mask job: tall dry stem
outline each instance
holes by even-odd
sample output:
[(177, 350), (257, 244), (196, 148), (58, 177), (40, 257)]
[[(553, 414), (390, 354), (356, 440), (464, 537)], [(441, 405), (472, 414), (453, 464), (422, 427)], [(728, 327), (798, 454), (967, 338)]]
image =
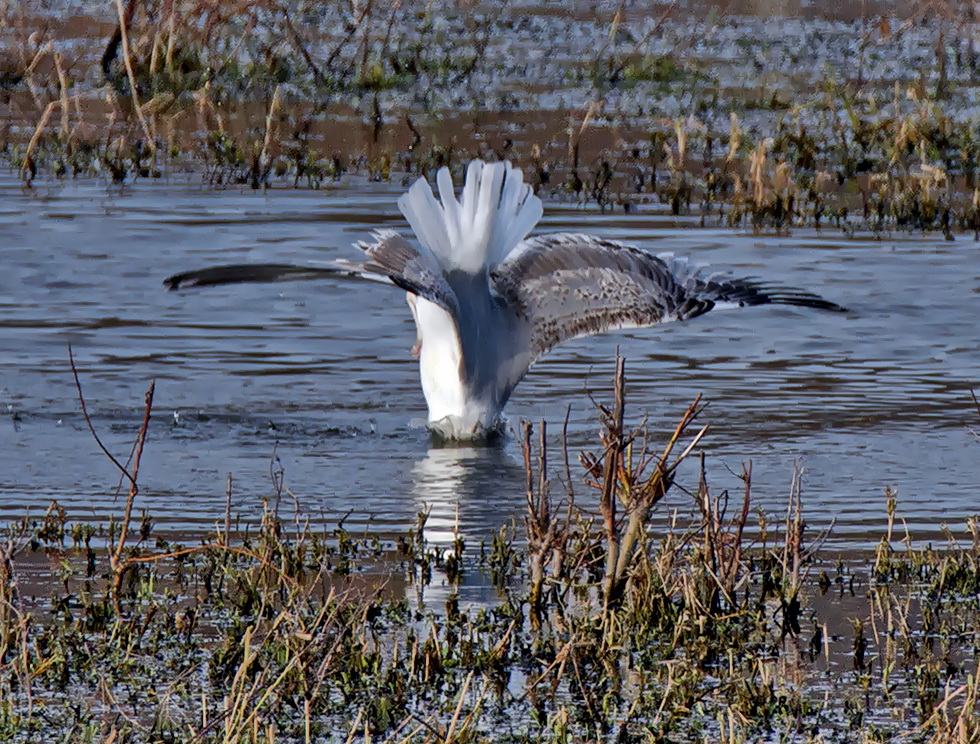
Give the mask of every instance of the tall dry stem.
[(60, 104), (56, 101), (52, 101), (46, 107), (37, 125), (23, 157), (21, 167), (21, 176), (25, 182), (29, 185), (33, 179), (34, 175), (36, 171), (33, 160), (33, 153), (39, 142), (42, 134), (53, 112)]
[(69, 360), (83, 417), (98, 446), (129, 483), (129, 490), (118, 541), (113, 550), (109, 565), (112, 569), (111, 592), (117, 615), (121, 609), (121, 594), (122, 582), (127, 565), (122, 556), (124, 550), (132, 515), (132, 508), (139, 491), (137, 483), (137, 478), (152, 409), (156, 381), (151, 381), (145, 396), (144, 414), (135, 445), (131, 471), (114, 457), (100, 439), (89, 416), (71, 346), (69, 346)]
[[(527, 514), (524, 519), (527, 537), (531, 571), (529, 594), (529, 602), (532, 612), (532, 622), (540, 622), (546, 568), (550, 562), (550, 574), (553, 579), (560, 576), (565, 555), (570, 523), (573, 494), (569, 492), (568, 510), (563, 521), (554, 512), (548, 475), (547, 444), (547, 426), (543, 420), (540, 424), (538, 451), (538, 473), (535, 479), (532, 448), (533, 428), (530, 422), (523, 422), (524, 456), (526, 475), (526, 492)], [(564, 460), (567, 473), (567, 449), (564, 449)]]
[[(626, 386), (624, 360), (617, 355), (613, 410), (599, 406), (603, 428), (601, 440), (605, 450), (600, 458), (584, 454), (579, 458), (592, 480), (590, 484), (599, 490), (606, 546), (605, 570), (602, 583), (603, 595), (606, 608), (615, 608), (622, 602), (636, 561), (644, 553), (639, 550), (651, 510), (666, 494), (673, 482), (673, 475), (680, 463), (689, 456), (707, 432), (707, 426), (702, 427), (678, 455), (672, 459), (672, 455), (694, 420), (703, 410), (700, 394), (687, 409), (662, 452), (658, 454), (649, 452), (643, 425), (627, 434), (624, 429)], [(617, 510), (621, 503), (625, 520), (618, 519)]]
[(124, 63), (130, 85), (130, 90), (133, 108), (144, 134), (145, 143), (151, 154), (155, 153), (155, 141), (142, 110), (140, 103), (130, 47), (129, 31), (127, 21), (127, 15), (121, 0), (115, 0), (119, 23)]
[(760, 209), (767, 200), (766, 174), (770, 140), (766, 139), (759, 143), (755, 150), (750, 155), (750, 179), (755, 207)]
[(737, 113), (732, 112), (730, 116), (730, 125), (728, 149), (725, 161), (727, 170), (736, 160), (739, 148), (741, 144), (742, 130), (739, 124)]
[(611, 601), (618, 582), (617, 569), (619, 560), (620, 538), (616, 515), (618, 478), (622, 456), (626, 443), (623, 430), (623, 424), (625, 404), (625, 360), (617, 354), (614, 382), (614, 400), (612, 413), (603, 410), (603, 421), (604, 429), (602, 440), (605, 449), (602, 476), (602, 488), (600, 496), (600, 509), (603, 519), (606, 537), (606, 564), (603, 586), (607, 607)]

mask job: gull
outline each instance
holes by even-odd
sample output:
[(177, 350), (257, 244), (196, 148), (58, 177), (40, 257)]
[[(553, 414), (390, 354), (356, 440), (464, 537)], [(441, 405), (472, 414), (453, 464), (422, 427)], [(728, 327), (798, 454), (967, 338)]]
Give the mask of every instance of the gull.
[(418, 331), (413, 353), (419, 360), (422, 390), (427, 404), (429, 429), (448, 440), (489, 439), (503, 428), (503, 409), (519, 381), (542, 356), (566, 340), (618, 330), (643, 328), (671, 321), (686, 321), (716, 309), (772, 304), (836, 311), (845, 309), (813, 293), (748, 278), (733, 278), (707, 271), (671, 254), (654, 255), (632, 245), (580, 233), (558, 233), (528, 237), (543, 215), (542, 202), (511, 163), (473, 160), (467, 166), (463, 191), (457, 199), (449, 170), (443, 166), (436, 175), (438, 202), (426, 178), (418, 178), (397, 203), (418, 241), (413, 243), (394, 230), (377, 230), (372, 241), (355, 244), (365, 254), (362, 261), (337, 260), (322, 266), (262, 263), (221, 266), (175, 274), (163, 282), (171, 289), (236, 283), (332, 278), (368, 279), (404, 289)]

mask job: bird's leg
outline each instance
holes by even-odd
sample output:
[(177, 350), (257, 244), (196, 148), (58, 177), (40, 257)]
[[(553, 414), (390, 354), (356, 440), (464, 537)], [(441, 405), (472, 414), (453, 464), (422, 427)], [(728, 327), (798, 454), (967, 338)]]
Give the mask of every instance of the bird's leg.
[(414, 358), (418, 358), (420, 354), (422, 345), (422, 331), (418, 319), (416, 306), (417, 296), (411, 293), (407, 293), (406, 299), (412, 313), (416, 326), (417, 334), (417, 338), (416, 342), (412, 348), (411, 353)]

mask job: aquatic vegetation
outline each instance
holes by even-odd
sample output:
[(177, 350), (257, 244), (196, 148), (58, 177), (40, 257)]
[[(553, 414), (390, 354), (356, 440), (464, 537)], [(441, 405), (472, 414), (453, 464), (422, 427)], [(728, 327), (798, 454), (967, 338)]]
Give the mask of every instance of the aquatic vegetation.
[[(0, 732), (7, 741), (32, 741), (41, 735), (69, 739), (176, 742), (375, 741), (854, 741), (973, 741), (979, 734), (976, 660), (980, 534), (975, 518), (967, 521), (966, 539), (920, 548), (902, 530), (897, 494), (884, 493), (881, 543), (873, 556), (832, 557), (806, 526), (802, 480), (795, 475), (783, 517), (772, 519), (753, 508), (751, 464), (743, 467), (740, 494), (713, 490), (699, 444), (707, 434), (701, 403), (695, 400), (666, 439), (640, 422), (630, 427), (624, 364), (618, 362), (611, 402), (596, 404), (602, 432), (594, 450), (573, 463), (563, 437), (549, 437), (546, 424), (522, 429), (528, 503), (523, 531), (509, 526), (481, 546), (430, 544), (425, 511), (405, 534), (351, 534), (342, 523), (327, 529), (291, 507), (282, 464), (272, 461), (273, 484), (263, 512), (253, 526), (232, 514), (234, 482), (228, 481), (226, 514), (211, 533), (180, 542), (156, 535), (151, 513), (136, 526), (138, 449), (127, 471), (130, 495), (120, 519), (99, 527), (77, 523), (60, 506), (6, 525), (0, 547)], [(463, 602), (458, 591), (463, 578), (475, 576), (496, 588), (479, 601)], [(684, 483), (676, 464), (690, 456), (700, 459), (693, 483)], [(143, 421), (152, 414), (152, 387), (145, 400)], [(670, 492), (672, 513), (661, 508)]]
[[(113, 184), (194, 172), (210, 187), (319, 187), (329, 180), (405, 178), (476, 157), (509, 160), (540, 175), (539, 188), (607, 210), (664, 209), (708, 223), (784, 233), (796, 226), (834, 227), (845, 232), (938, 231), (951, 239), (959, 230), (978, 233), (974, 195), (978, 146), (972, 109), (978, 83), (977, 56), (969, 36), (977, 21), (963, 8), (922, 3), (901, 17), (863, 6), (860, 19), (734, 16), (729, 6), (706, 14), (676, 2), (652, 18), (622, 8), (575, 19), (534, 7), (514, 16), (506, 2), (485, 4), (477, 14), (419, 0), (388, 5), (369, 2), (289, 3), (255, 0), (233, 4), (120, 2), (109, 13), (61, 20), (42, 4), (4, 5), (0, 23), (11, 33), (0, 49), (0, 91), (9, 108), (0, 149), (27, 186), (36, 178), (100, 177)], [(739, 134), (733, 141), (728, 121), (737, 115)]]
[[(611, 401), (597, 407), (601, 436), (591, 453), (570, 453), (554, 421), (522, 428), (528, 512), (481, 543), (434, 544), (426, 511), (402, 534), (357, 534), (294, 509), (279, 465), (263, 512), (252, 521), (233, 511), (234, 483), (229, 476), (226, 513), (209, 535), (163, 536), (139, 493), (139, 454), (119, 468), (127, 498), (109, 524), (86, 525), (60, 505), (4, 526), (0, 542), (0, 739), (185, 742), (370, 741), (913, 741), (978, 741), (979, 523), (969, 514), (944, 545), (923, 545), (903, 529), (898, 494), (884, 491), (880, 543), (872, 555), (835, 553), (807, 528), (802, 480), (795, 476), (782, 518), (759, 511), (747, 462), (737, 492), (720, 490), (701, 451), (706, 414), (697, 400), (667, 433), (635, 421), (620, 368)], [(968, 107), (978, 79), (970, 24), (924, 23), (927, 3), (907, 19), (861, 19), (857, 64), (789, 82), (774, 73), (779, 65), (806, 67), (808, 43), (823, 49), (835, 26), (790, 24), (783, 41), (720, 16), (692, 27), (669, 15), (649, 22), (628, 15), (554, 27), (534, 13), (470, 16), (433, 3), (273, 3), (259, 0), (237, 3), (120, 3), (77, 38), (28, 14), (30, 2), (2, 6), (0, 150), (25, 187), (44, 179), (91, 178), (122, 185), (192, 171), (208, 188), (319, 188), (329, 181), (406, 179), (479, 156), (511, 159), (527, 171), (536, 190), (608, 210), (662, 209), (688, 220), (784, 234), (801, 225), (886, 236), (893, 231), (980, 232), (979, 139)], [(733, 67), (706, 73), (709, 60), (726, 42), (740, 50)], [(154, 397), (151, 387), (135, 420), (141, 449)], [(463, 582), (480, 586), (480, 601), (463, 600)], [(909, 62), (925, 44), (934, 55), (917, 65)]]

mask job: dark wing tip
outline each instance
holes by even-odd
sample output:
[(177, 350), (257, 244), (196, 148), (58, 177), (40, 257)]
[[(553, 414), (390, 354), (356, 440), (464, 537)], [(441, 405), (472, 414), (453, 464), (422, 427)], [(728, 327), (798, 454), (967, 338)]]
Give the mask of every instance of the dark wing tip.
[(176, 290), (194, 287), (214, 286), (226, 284), (261, 282), (272, 282), (317, 277), (325, 274), (332, 275), (339, 273), (336, 269), (297, 266), (286, 264), (258, 263), (219, 266), (175, 274), (163, 280), (163, 284), (170, 290)]
[(835, 312), (846, 313), (850, 311), (847, 307), (838, 304), (831, 301), (822, 300), (820, 305), (816, 307), (818, 309)]
[(848, 308), (826, 299), (817, 294), (801, 290), (790, 290), (780, 289), (766, 293), (770, 302), (774, 304), (781, 304), (833, 312), (848, 312)]
[(833, 312), (848, 312), (847, 308), (825, 298), (814, 292), (790, 286), (776, 284), (753, 277), (715, 280), (714, 279), (702, 280), (695, 275), (692, 288), (690, 279), (687, 289), (700, 298), (709, 298), (717, 302), (734, 303), (742, 307), (772, 304), (779, 304)]
[(177, 290), (186, 288), (253, 281), (257, 281), (256, 272), (259, 266), (237, 265), (231, 266), (222, 266), (178, 273), (164, 279), (163, 283), (170, 290)]
[(163, 280), (163, 284), (167, 289), (172, 291), (180, 289), (182, 284), (186, 281), (190, 272), (184, 272), (170, 276)]

